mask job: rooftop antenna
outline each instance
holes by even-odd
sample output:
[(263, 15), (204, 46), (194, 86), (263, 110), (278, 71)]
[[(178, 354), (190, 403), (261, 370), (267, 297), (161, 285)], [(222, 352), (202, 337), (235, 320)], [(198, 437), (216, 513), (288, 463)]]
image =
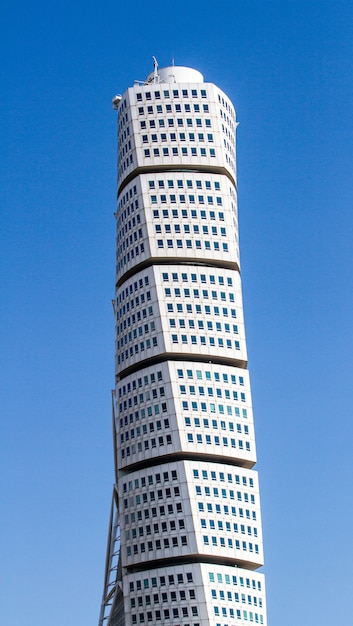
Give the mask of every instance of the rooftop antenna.
[(153, 56), (154, 70), (154, 83), (157, 83), (158, 73), (158, 64), (157, 60), (155, 56)]
[(174, 55), (172, 55), (172, 67), (174, 67)]

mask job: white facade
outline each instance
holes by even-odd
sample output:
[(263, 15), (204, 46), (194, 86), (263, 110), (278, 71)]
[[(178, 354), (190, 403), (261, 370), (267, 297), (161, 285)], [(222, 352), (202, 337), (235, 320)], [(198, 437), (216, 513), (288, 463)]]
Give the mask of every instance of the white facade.
[(200, 72), (186, 67), (155, 68), (144, 84), (138, 83), (113, 101), (118, 113), (118, 178), (116, 288), (114, 307), (116, 323), (116, 386), (113, 396), (114, 440), (116, 484), (114, 488), (100, 625), (228, 626), (266, 623), (264, 575), (255, 571), (264, 563), (258, 478), (255, 470), (256, 452), (242, 303), (238, 237), (235, 142), (236, 116), (232, 103), (216, 85), (204, 82)]

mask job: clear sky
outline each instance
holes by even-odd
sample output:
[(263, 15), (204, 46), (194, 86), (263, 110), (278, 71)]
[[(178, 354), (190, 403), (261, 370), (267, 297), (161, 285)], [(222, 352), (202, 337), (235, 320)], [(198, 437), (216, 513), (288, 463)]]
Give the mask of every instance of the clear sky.
[(0, 537), (1, 587), (0, 623), (9, 626), (97, 626), (101, 598), (113, 469), (110, 391), (114, 383), (114, 333), (111, 300), (114, 296), (116, 163), (116, 115), (111, 108), (111, 98), (153, 70), (152, 54), (162, 66), (172, 63), (194, 67), (231, 96), (240, 120), (237, 151), (242, 269), (247, 337), (255, 414), (264, 526), (269, 626), (328, 626), (352, 623), (353, 616), (352, 385), (352, 274), (353, 194), (352, 189), (353, 3), (348, 0), (181, 2), (41, 1), (4, 0), (0, 11), (1, 87), (1, 382), (0, 480), (1, 533)]

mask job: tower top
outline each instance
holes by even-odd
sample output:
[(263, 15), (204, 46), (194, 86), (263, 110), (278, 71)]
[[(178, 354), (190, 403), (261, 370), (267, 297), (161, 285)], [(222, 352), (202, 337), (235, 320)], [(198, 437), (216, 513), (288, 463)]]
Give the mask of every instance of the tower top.
[(204, 81), (203, 75), (197, 70), (188, 67), (180, 66), (170, 66), (162, 68), (157, 67), (159, 66), (154, 57), (154, 71), (149, 74), (146, 79), (146, 84), (155, 83), (155, 84), (164, 83), (203, 83)]

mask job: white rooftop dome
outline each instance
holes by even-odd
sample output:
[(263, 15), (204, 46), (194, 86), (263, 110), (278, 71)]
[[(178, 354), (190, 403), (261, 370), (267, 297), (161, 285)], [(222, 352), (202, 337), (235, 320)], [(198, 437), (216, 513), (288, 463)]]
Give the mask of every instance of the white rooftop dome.
[(147, 76), (146, 83), (203, 83), (204, 81), (203, 75), (198, 71), (192, 68), (180, 66), (168, 66), (170, 67), (157, 68)]

